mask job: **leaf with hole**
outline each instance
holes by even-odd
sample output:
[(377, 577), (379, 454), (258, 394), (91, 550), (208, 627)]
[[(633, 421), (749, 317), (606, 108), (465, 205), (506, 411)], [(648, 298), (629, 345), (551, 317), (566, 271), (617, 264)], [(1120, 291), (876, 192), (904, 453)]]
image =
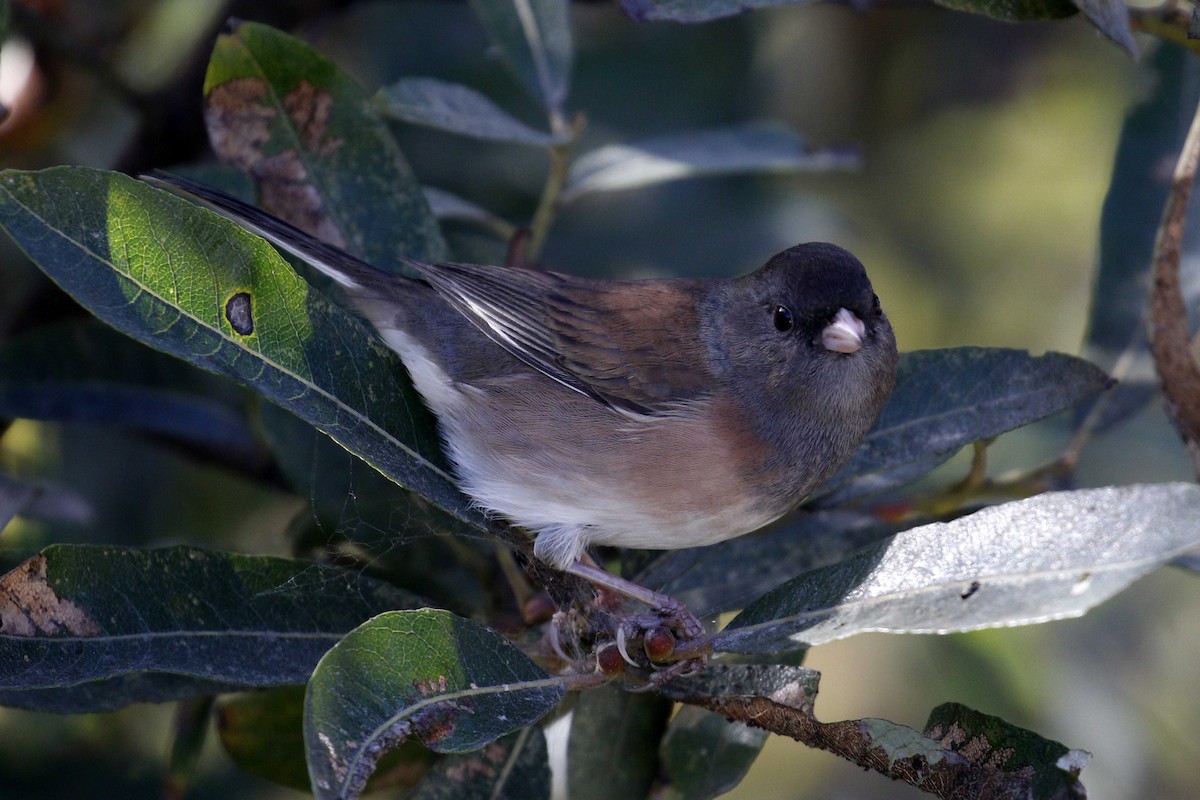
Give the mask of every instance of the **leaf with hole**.
[[(240, 382), (306, 420), (395, 481), (415, 491), (468, 524), (485, 525), (449, 474), (432, 418), (416, 394), (400, 358), (354, 317), (308, 286), (268, 244), (209, 211), (121, 174), (62, 166), (41, 172), (0, 173), (0, 223), (42, 270), (100, 319), (149, 345)], [(247, 296), (248, 307), (231, 319), (230, 303)]]

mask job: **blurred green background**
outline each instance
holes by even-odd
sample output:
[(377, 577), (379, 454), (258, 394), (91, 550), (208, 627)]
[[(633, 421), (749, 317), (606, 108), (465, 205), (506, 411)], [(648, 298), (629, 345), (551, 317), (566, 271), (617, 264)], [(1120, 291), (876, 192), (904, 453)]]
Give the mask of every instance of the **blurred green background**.
[[(590, 275), (738, 274), (798, 240), (832, 240), (854, 250), (867, 265), (904, 350), (971, 344), (1079, 352), (1088, 311), (1099, 218), (1123, 115), (1148, 84), (1138, 65), (1079, 20), (1015, 26), (920, 4), (860, 10), (834, 6), (777, 8), (697, 26), (635, 24), (609, 3), (572, 6), (578, 56), (569, 107), (589, 118), (581, 152), (603, 143), (755, 120), (784, 120), (818, 146), (854, 147), (864, 160), (858, 173), (703, 179), (585, 198), (562, 213), (543, 256), (556, 269)], [(202, 69), (221, 20), (230, 15), (274, 24), (311, 42), (372, 90), (401, 76), (428, 75), (469, 84), (536, 125), (536, 109), (489, 53), (485, 35), (464, 3), (169, 0), (31, 0), (14, 8), (13, 34), (0, 61), (0, 85), (14, 85), (22, 46), (38, 58), (23, 95), (0, 94), (15, 110), (0, 132), (0, 165), (33, 168), (69, 162), (138, 172), (207, 158), (201, 114)], [(1082, 776), (1092, 798), (1192, 798), (1200, 787), (1200, 706), (1194, 699), (1200, 652), (1189, 618), (1195, 590), (1192, 577), (1167, 569), (1081, 620), (947, 637), (863, 636), (814, 650), (808, 663), (824, 673), (819, 718), (881, 717), (919, 728), (934, 704), (957, 700), (1095, 754)], [(14, 523), (0, 539), (4, 566), (53, 541), (192, 542), (253, 552), (287, 552), (285, 529), (302, 500), (117, 431), (17, 422), (0, 437), (0, 465), (12, 473), (45, 478), (101, 503), (91, 524)], [(0, 798), (160, 797), (173, 708), (137, 707), (113, 714), (63, 717), (0, 709)], [(400, 142), (422, 182), (458, 193), (516, 222), (528, 220), (545, 176), (544, 153), (399, 127)], [(773, 739), (735, 798), (880, 798), (924, 795), (788, 741)], [(1085, 451), (1078, 478), (1083, 485), (1190, 478), (1188, 460), (1156, 406)], [(4, 240), (0, 253), (0, 340), (78, 311)], [(244, 776), (210, 740), (199, 783), (188, 797), (279, 798), (302, 796)], [(1005, 437), (993, 449), (993, 470), (1038, 464), (1061, 449), (1066, 433), (1052, 422)], [(467, 226), (449, 228), (457, 257), (499, 261), (505, 246)]]

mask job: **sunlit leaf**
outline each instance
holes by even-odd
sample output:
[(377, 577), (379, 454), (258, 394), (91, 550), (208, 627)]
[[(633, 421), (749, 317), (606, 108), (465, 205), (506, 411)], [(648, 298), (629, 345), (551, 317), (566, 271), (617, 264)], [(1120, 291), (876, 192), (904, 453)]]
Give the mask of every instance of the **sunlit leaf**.
[[(229, 688), (303, 683), (323, 653), (360, 622), (385, 610), (419, 605), (415, 596), (364, 576), (338, 568), (279, 558), (220, 553), (184, 547), (144, 550), (106, 546), (55, 545), (39, 553), (0, 578), (0, 690), (68, 688), (134, 673), (165, 673), (197, 679), (196, 687), (184, 682), (171, 684), (184, 697), (217, 682)], [(159, 678), (150, 677), (146, 697), (138, 697), (136, 675), (124, 684), (125, 700), (165, 699), (158, 690)]]
[(921, 526), (864, 549), (840, 563), (802, 574), (749, 606), (716, 637), (716, 648), (738, 652), (773, 652), (810, 646), (868, 631), (936, 633), (1033, 623), (1080, 615), (1139, 578), (1200, 545), (1200, 531), (1194, 523), (1200, 514), (1200, 487), (1184, 484), (1132, 486), (1053, 493), (988, 508), (951, 522)]
[(412, 735), (437, 752), (455, 753), (476, 750), (543, 717), (566, 693), (562, 681), (548, 676), (507, 640), (480, 624), (438, 609), (381, 614), (350, 633), (321, 660), (308, 686), (304, 727), (312, 789), (318, 798), (357, 798), (381, 755)]
[(118, 174), (64, 166), (38, 173), (7, 172), (0, 176), (0, 223), (49, 276), (103, 321), (156, 348), (239, 381), (308, 421), (394, 480), (414, 490), (461, 519), (483, 525), (449, 475), (432, 418), (418, 398), (399, 357), (351, 315), (310, 288), (271, 247), (230, 222), (170, 194)]
[(892, 532), (876, 516), (850, 511), (833, 510), (816, 512), (802, 511), (764, 532), (735, 538), (710, 546), (665, 552), (634, 578), (636, 582), (684, 602), (695, 613), (707, 616), (743, 608), (761, 595), (803, 572), (840, 561), (863, 546), (880, 540)]
[(827, 150), (810, 150), (799, 135), (778, 125), (747, 125), (723, 129), (691, 132), (624, 144), (608, 145), (582, 155), (571, 164), (562, 198), (563, 202), (569, 202), (588, 192), (624, 190), (674, 180), (710, 175), (752, 173), (817, 172), (858, 167), (859, 160), (856, 154)]

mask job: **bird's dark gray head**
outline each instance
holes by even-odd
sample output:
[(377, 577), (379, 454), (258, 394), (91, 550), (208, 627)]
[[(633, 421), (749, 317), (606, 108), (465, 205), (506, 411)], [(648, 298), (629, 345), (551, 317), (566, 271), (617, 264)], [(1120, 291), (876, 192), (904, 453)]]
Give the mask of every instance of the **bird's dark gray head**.
[(856, 448), (878, 415), (893, 388), (898, 355), (894, 334), (861, 262), (847, 251), (830, 243), (801, 244), (777, 254), (756, 271), (734, 281), (713, 286), (706, 303), (704, 335), (713, 372), (737, 398), (761, 437), (781, 444), (780, 452), (802, 451), (805, 464), (833, 462), (832, 472)]

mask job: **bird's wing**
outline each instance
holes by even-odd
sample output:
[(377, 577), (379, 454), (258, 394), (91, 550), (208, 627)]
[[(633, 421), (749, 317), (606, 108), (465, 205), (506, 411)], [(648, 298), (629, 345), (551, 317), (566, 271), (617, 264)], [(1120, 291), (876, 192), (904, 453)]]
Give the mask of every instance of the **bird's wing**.
[(641, 414), (659, 414), (710, 392), (713, 386), (700, 333), (697, 299), (701, 283), (680, 281), (594, 281), (543, 271), (462, 264), (415, 265), (432, 287), (491, 339), (520, 360), (566, 386), (620, 410)]

